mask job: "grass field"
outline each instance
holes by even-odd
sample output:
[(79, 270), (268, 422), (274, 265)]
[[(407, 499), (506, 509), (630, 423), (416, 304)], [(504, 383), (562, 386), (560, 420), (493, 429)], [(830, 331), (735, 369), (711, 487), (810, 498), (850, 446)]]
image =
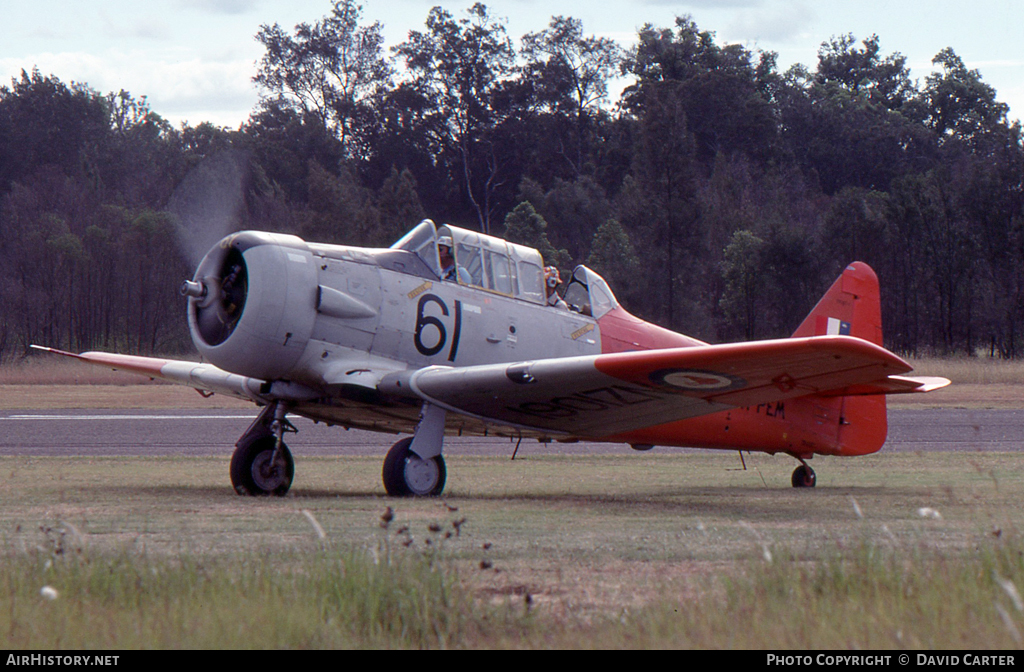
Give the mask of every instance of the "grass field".
[[(767, 456), (751, 456), (747, 472), (736, 472), (736, 458), (713, 454), (569, 457), (543, 456), (510, 463), (504, 458), (451, 457), (451, 480), (445, 500), (390, 500), (380, 490), (377, 458), (308, 459), (287, 499), (239, 499), (225, 484), (226, 460), (218, 458), (0, 458), (0, 549), (0, 593), (10, 609), (0, 610), (0, 629), (13, 647), (256, 647), (273, 646), (522, 647), (881, 648), (1001, 648), (1017, 646), (1024, 622), (1012, 592), (1024, 584), (1021, 454), (920, 455), (900, 454), (832, 461), (814, 491), (792, 490), (783, 482), (764, 482), (779, 469)], [(370, 594), (348, 595), (355, 603), (324, 606), (324, 588), (343, 579), (353, 571)], [(48, 585), (60, 594), (52, 603), (39, 594)], [(395, 518), (384, 528), (382, 516), (390, 506)], [(240, 613), (246, 626), (235, 631)]]
[[(830, 459), (813, 492), (788, 488), (789, 458), (751, 455), (743, 472), (735, 455), (669, 453), (579, 456), (449, 457), (449, 485), (444, 500), (394, 500), (382, 492), (379, 458), (306, 458), (288, 498), (240, 499), (226, 485), (226, 458), (64, 458), (0, 457), (0, 632), (8, 648), (206, 648), (401, 647), (424, 648), (627, 648), (660, 647), (804, 649), (973, 649), (1020, 648), (1024, 631), (1024, 481), (1024, 453), (879, 454), (850, 460)], [(32, 382), (8, 373), (0, 386), (0, 408), (47, 396), (63, 404), (93, 407), (207, 402), (191, 391), (164, 385), (72, 385), (58, 376)], [(1019, 408), (1020, 390), (1006, 370), (957, 374), (978, 392), (1005, 390), (1004, 400), (959, 396), (943, 404)], [(922, 366), (922, 374), (955, 376)]]

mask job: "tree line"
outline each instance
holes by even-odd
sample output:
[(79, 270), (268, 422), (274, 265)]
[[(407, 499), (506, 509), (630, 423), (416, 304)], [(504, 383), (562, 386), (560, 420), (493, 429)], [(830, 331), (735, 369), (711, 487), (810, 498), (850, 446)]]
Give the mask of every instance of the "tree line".
[[(584, 262), (606, 277), (625, 308), (640, 316), (711, 342), (787, 336), (846, 264), (857, 259), (871, 264), (881, 279), (886, 346), (904, 354), (984, 352), (1011, 359), (1024, 353), (1024, 146), (1019, 122), (1010, 123), (996, 92), (949, 47), (934, 57), (935, 73), (915, 82), (901, 53), (882, 54), (878, 37), (836, 36), (821, 45), (814, 70), (800, 64), (780, 72), (776, 54), (725, 44), (684, 16), (667, 28), (644, 25), (631, 49), (585, 33), (579, 20), (560, 16), (516, 41), (482, 3), (457, 17), (436, 6), (402, 44), (385, 45), (380, 22), (368, 22), (354, 0), (334, 0), (324, 18), (289, 29), (264, 24), (255, 37), (265, 49), (254, 80), (262, 99), (238, 130), (205, 123), (175, 127), (130, 92), (104, 93), (31, 70), (0, 89), (0, 360), (22, 357), (31, 342), (69, 348), (175, 353), (190, 349), (179, 286), (209, 245), (230, 231), (246, 228), (291, 232), (311, 241), (387, 247), (424, 216), (533, 245), (563, 270)], [(609, 85), (623, 81), (622, 94), (610, 95)]]

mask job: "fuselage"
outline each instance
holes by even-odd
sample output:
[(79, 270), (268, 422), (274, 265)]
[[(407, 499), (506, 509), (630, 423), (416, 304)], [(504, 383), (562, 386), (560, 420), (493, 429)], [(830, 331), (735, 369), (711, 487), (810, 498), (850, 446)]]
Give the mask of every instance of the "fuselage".
[[(582, 266), (575, 271), (565, 291), (571, 310), (549, 306), (537, 281), (539, 254), (476, 234), (462, 236), (452, 227), (461, 248), (461, 259), (479, 258), (470, 283), (443, 280), (427, 244), (379, 250), (307, 243), (293, 236), (245, 232), (229, 237), (202, 262), (196, 274), (196, 290), (189, 303), (189, 319), (194, 341), (205, 358), (225, 371), (278, 384), (294, 384), (311, 391), (290, 411), (329, 423), (380, 431), (411, 432), (419, 419), (419, 404), (410, 399), (383, 396), (376, 390), (383, 374), (432, 366), (461, 367), (667, 348), (704, 347), (705, 343), (636, 318), (618, 304), (603, 278)], [(450, 414), (445, 425), (448, 434), (531, 436), (544, 440), (602, 440), (645, 445), (682, 446), (791, 453), (795, 455), (844, 454), (844, 432), (869, 430), (882, 439), (856, 442), (859, 447), (884, 442), (884, 398), (872, 399), (867, 408), (844, 397), (803, 397), (747, 408), (737, 408), (612, 436), (571, 436), (492, 425), (481, 419)], [(859, 413), (872, 417), (871, 423), (849, 423)]]

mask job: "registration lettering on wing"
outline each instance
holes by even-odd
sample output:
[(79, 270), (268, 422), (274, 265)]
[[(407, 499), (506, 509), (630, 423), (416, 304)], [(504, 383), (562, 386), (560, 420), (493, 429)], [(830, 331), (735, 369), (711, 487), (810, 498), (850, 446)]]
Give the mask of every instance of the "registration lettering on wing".
[(620, 384), (578, 392), (573, 394), (560, 396), (541, 401), (524, 402), (514, 406), (506, 406), (507, 410), (520, 414), (551, 420), (571, 418), (584, 414), (600, 413), (605, 414), (614, 409), (644, 404), (663, 399), (664, 395), (655, 390)]

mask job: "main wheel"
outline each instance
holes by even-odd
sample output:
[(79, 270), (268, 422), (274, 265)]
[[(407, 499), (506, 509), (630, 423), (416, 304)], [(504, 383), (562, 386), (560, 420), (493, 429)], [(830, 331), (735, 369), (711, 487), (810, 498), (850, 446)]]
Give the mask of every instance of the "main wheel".
[(792, 486), (796, 488), (807, 487), (815, 488), (816, 482), (816, 475), (812, 468), (804, 464), (794, 470), (792, 477)]
[(232, 457), (230, 468), (232, 485), (238, 494), (256, 496), (267, 495), (284, 496), (288, 491), (294, 478), (294, 461), (286, 445), (282, 442), (276, 461), (272, 462), (276, 443), (275, 436), (263, 436), (247, 442), (237, 447)]
[(383, 463), (382, 478), (387, 495), (398, 497), (407, 496), (438, 496), (443, 491), (446, 479), (446, 470), (444, 458), (440, 455), (424, 460), (409, 449), (413, 437), (408, 437), (395, 443), (388, 453)]

